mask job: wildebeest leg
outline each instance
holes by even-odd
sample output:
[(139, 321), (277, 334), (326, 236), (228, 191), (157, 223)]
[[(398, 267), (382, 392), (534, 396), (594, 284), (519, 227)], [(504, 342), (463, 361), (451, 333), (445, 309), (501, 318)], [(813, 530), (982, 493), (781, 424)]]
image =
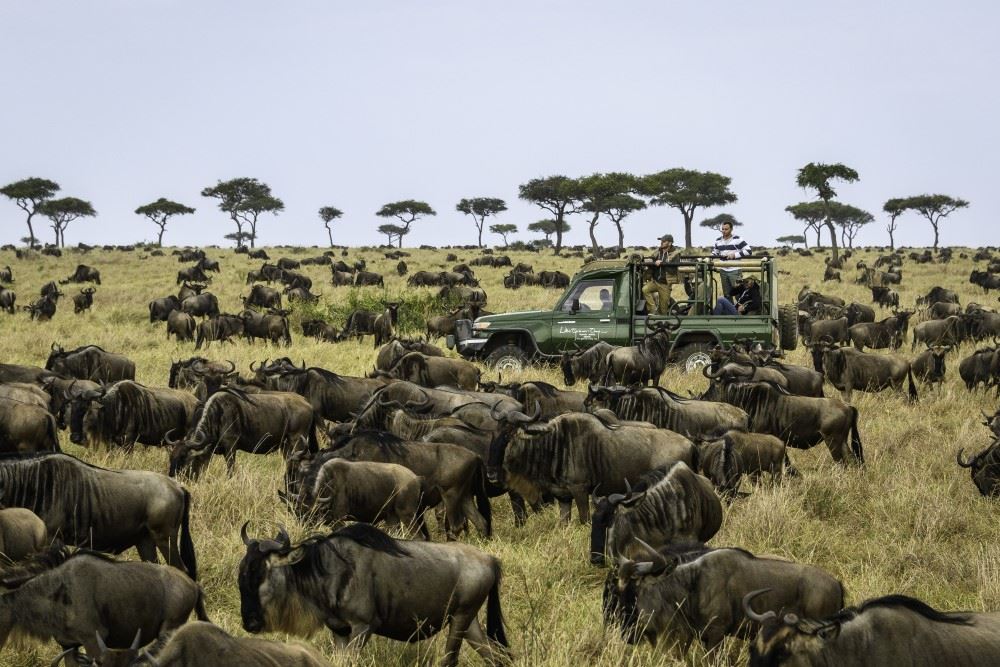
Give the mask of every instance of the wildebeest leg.
[(352, 625), (350, 634), (349, 645), (358, 650), (362, 649), (366, 644), (371, 635), (371, 629), (369, 625), (365, 624), (361, 625)]
[(465, 614), (456, 614), (451, 620), (444, 655), (440, 663), (441, 667), (453, 667), (458, 664), (458, 659), (463, 639), (465, 639), (466, 633), (475, 619), (475, 615)]
[(579, 523), (586, 525), (589, 521), (590, 505), (589, 489), (581, 485), (575, 485), (569, 489), (577, 506), (578, 514)]
[(462, 500), (456, 491), (450, 490), (442, 494), (442, 498), (445, 506), (445, 511), (447, 535), (448, 539), (455, 539), (467, 529), (467, 518), (462, 508)]
[(461, 508), (464, 516), (471, 520), (476, 529), (482, 537), (487, 534), (487, 527), (485, 518), (478, 510), (471, 495), (466, 495), (461, 503)]
[(508, 495), (514, 516), (515, 526), (521, 527), (526, 523), (527, 517), (527, 510), (525, 500), (521, 495), (509, 490)]
[[(156, 563), (158, 562), (157, 553), (157, 545), (154, 539), (151, 535), (148, 535), (136, 544), (136, 548), (142, 561)], [(163, 557), (167, 557), (168, 554), (165, 552)]]
[(482, 658), (489, 665), (497, 665), (504, 664), (507, 653), (501, 645), (490, 642), (483, 631), (478, 619), (474, 617), (465, 632), (464, 638), (469, 644)]
[(560, 518), (562, 523), (567, 524), (569, 523), (571, 516), (572, 499), (566, 500), (560, 498), (558, 501), (560, 512)]

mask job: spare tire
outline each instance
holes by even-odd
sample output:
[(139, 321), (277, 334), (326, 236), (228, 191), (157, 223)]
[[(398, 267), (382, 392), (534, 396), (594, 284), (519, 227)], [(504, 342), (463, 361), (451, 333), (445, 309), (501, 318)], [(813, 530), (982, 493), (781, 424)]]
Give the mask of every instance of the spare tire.
[(798, 342), (798, 307), (794, 304), (787, 304), (779, 307), (778, 316), (780, 348), (784, 350), (792, 350), (796, 349)]

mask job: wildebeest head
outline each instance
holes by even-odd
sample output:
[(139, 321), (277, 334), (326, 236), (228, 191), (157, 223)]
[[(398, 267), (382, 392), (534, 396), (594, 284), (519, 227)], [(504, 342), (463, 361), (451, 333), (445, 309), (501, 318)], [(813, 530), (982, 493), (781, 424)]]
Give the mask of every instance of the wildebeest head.
[(106, 386), (100, 389), (80, 391), (65, 390), (64, 395), (65, 404), (69, 411), (70, 441), (74, 444), (82, 444), (85, 440), (84, 423), (86, 415), (93, 407), (97, 412), (100, 421), (100, 412), (103, 408), (103, 400), (107, 391)]
[(531, 416), (515, 410), (498, 413), (496, 404), (491, 408), (490, 415), (498, 423), (498, 428), (488, 452), (487, 471), (488, 478), (495, 483), (503, 483), (503, 464), (508, 443), (518, 429), (523, 429), (527, 432), (536, 433), (547, 429), (548, 424), (536, 425), (541, 416), (541, 404), (536, 400)]
[(603, 497), (592, 494), (591, 498), (594, 508), (591, 518), (590, 561), (593, 565), (604, 565), (606, 558), (606, 551), (608, 534), (619, 507), (630, 507), (640, 502), (645, 496), (645, 491), (634, 493), (626, 479), (627, 494), (613, 494)]
[(280, 529), (275, 539), (251, 539), (247, 532), (249, 520), (241, 527), (241, 538), (246, 548), (246, 552), (239, 566), (238, 580), (241, 602), (241, 616), (244, 629), (252, 633), (261, 632), (266, 626), (265, 610), (270, 602), (271, 587), (266, 585), (271, 558), (286, 558), (292, 550), (291, 541), (285, 528)]
[(164, 442), (169, 449), (169, 466), (168, 473), (171, 478), (181, 474), (189, 474), (192, 479), (197, 479), (206, 467), (217, 444), (213, 438), (209, 438), (205, 431), (197, 429), (184, 438), (179, 440), (173, 438), (174, 429), (164, 435)]
[(985, 420), (983, 423), (993, 433), (995, 437), (1000, 438), (1000, 409), (999, 409), (991, 416), (982, 411), (982, 414)]
[(963, 449), (959, 450), (956, 456), (957, 463), (961, 467), (970, 469), (972, 480), (982, 495), (987, 497), (1000, 495), (1000, 437), (997, 437), (987, 448), (966, 460), (963, 460)]
[(587, 396), (584, 400), (584, 406), (587, 411), (592, 411), (600, 408), (614, 410), (618, 402), (631, 391), (628, 387), (618, 386), (597, 386), (589, 383)]
[[(64, 358), (68, 354), (63, 347), (54, 342), (50, 346), (50, 354), (47, 360), (45, 368), (47, 370), (62, 374), (65, 374), (62, 367)], [(58, 365), (59, 369), (56, 368)]]

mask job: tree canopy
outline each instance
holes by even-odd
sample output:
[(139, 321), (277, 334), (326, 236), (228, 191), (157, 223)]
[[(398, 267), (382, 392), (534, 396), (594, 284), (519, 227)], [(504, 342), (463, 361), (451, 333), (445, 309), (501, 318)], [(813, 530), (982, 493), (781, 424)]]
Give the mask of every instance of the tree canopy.
[(46, 201), (50, 199), (60, 190), (60, 186), (52, 180), (35, 177), (31, 177), (8, 184), (0, 189), (0, 193), (12, 200), (20, 208), (27, 213), (27, 223), (29, 230), (29, 247), (35, 247), (36, 239), (33, 229), (32, 220), (35, 215), (40, 212), (39, 208)]
[(720, 231), (722, 225), (726, 223), (730, 224), (733, 227), (743, 226), (743, 223), (739, 222), (734, 216), (728, 213), (722, 213), (713, 217), (702, 220), (699, 224), (700, 227), (707, 228), (717, 231)]
[(328, 233), (328, 237), (331, 249), (334, 246), (332, 237), (332, 233), (330, 225), (331, 222), (342, 217), (343, 212), (335, 207), (331, 206), (323, 206), (318, 211), (318, 215), (324, 223), (324, 225)]
[(793, 245), (798, 244), (806, 244), (806, 237), (803, 235), (784, 235), (786, 236), (777, 237), (776, 241), (780, 243)]
[(685, 247), (690, 249), (692, 245), (692, 222), (697, 209), (731, 204), (737, 201), (737, 195), (730, 190), (731, 178), (714, 172), (704, 172), (681, 168), (673, 168), (642, 177), (638, 183), (638, 191), (645, 196), (650, 197), (650, 204), (656, 206), (668, 206), (682, 212), (685, 228)]
[(942, 194), (924, 194), (905, 198), (903, 202), (904, 208), (918, 213), (928, 220), (932, 226), (934, 233), (934, 249), (937, 250), (939, 243), (939, 225), (941, 220), (956, 210), (970, 206), (968, 201)]
[(162, 240), (166, 225), (169, 218), (178, 215), (193, 214), (195, 209), (162, 197), (157, 200), (148, 204), (139, 207), (135, 210), (135, 214), (145, 216), (151, 221), (159, 227), (157, 246), (162, 246)]
[(71, 222), (82, 217), (91, 217), (96, 216), (96, 212), (90, 202), (74, 197), (66, 197), (64, 198), (47, 200), (40, 205), (39, 212), (51, 221), (51, 226), (55, 233), (55, 246), (65, 246), (64, 235), (65, 230)]
[(831, 236), (832, 256), (833, 260), (837, 260), (839, 256), (836, 232), (830, 214), (829, 202), (837, 195), (832, 183), (834, 181), (855, 182), (859, 180), (859, 175), (854, 169), (840, 163), (827, 164), (823, 163), (808, 163), (797, 172), (796, 182), (798, 186), (807, 190), (815, 190), (818, 198), (824, 203), (827, 214), (823, 222), (827, 227)]
[(561, 252), (563, 232), (569, 227), (564, 227), (565, 217), (578, 212), (582, 204), (581, 199), (581, 189), (579, 181), (562, 175), (556, 175), (533, 179), (519, 186), (519, 198), (535, 205), (555, 215), (556, 228), (555, 226), (556, 241), (554, 251), (556, 255)]
[(482, 248), (482, 236), (485, 219), (491, 216), (495, 216), (499, 213), (508, 210), (504, 199), (484, 197), (470, 198), (472, 199), (463, 198), (456, 206), (456, 210), (464, 214), (472, 216), (478, 231), (478, 246)]
[(219, 181), (216, 186), (203, 188), (202, 196), (219, 199), (219, 209), (229, 214), (237, 229), (237, 233), (243, 233), (243, 225), (249, 225), (248, 236), (237, 238), (238, 247), (243, 245), (243, 239), (248, 238), (253, 248), (257, 237), (256, 228), (258, 218), (263, 212), (276, 214), (285, 208), (282, 200), (272, 195), (270, 187), (254, 178), (243, 177), (224, 181)]
[(394, 239), (398, 239), (401, 248), (402, 237), (408, 233), (407, 229), (401, 226), (389, 223), (378, 226), (377, 232), (387, 235), (387, 244), (391, 247), (394, 243)]
[[(376, 212), (377, 216), (385, 218), (396, 217), (402, 224), (402, 233), (394, 234), (398, 240), (400, 248), (402, 245), (402, 237), (409, 233), (411, 224), (422, 217), (437, 215), (430, 205), (425, 202), (413, 200), (402, 200), (385, 204)], [(382, 230), (388, 225), (383, 225), (378, 228), (381, 233), (388, 233)]]
[(894, 250), (894, 234), (897, 228), (897, 219), (907, 210), (906, 203), (906, 199), (902, 198), (893, 198), (886, 201), (883, 206), (883, 211), (889, 215), (889, 221), (886, 228), (890, 237), (890, 248)]
[[(544, 234), (547, 241), (551, 235), (556, 233), (558, 224), (555, 220), (549, 219), (545, 219), (529, 224), (527, 228), (530, 231)], [(564, 221), (563, 221), (561, 225), (563, 233), (570, 231), (570, 225)]]
[(518, 228), (516, 224), (511, 224), (507, 223), (505, 224), (494, 224), (489, 227), (489, 231), (492, 233), (497, 234), (503, 237), (505, 246), (509, 246), (508, 235), (517, 232)]
[(624, 247), (622, 221), (632, 212), (646, 208), (646, 202), (632, 195), (638, 185), (635, 175), (624, 173), (598, 173), (579, 179), (581, 204), (581, 209), (592, 214), (589, 224), (589, 232), (593, 250), (596, 254), (599, 249), (595, 234), (595, 228), (602, 214), (608, 217), (616, 226), (618, 233), (618, 247)]

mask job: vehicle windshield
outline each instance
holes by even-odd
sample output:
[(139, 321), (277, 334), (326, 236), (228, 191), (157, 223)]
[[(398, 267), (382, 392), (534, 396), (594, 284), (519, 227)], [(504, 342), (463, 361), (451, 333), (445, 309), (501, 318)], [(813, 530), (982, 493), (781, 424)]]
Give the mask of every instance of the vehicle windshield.
[(574, 303), (578, 301), (579, 312), (594, 311), (605, 311), (610, 312), (613, 308), (613, 299), (614, 281), (611, 277), (606, 279), (588, 280), (580, 282), (564, 300), (560, 308), (561, 312), (573, 312)]

